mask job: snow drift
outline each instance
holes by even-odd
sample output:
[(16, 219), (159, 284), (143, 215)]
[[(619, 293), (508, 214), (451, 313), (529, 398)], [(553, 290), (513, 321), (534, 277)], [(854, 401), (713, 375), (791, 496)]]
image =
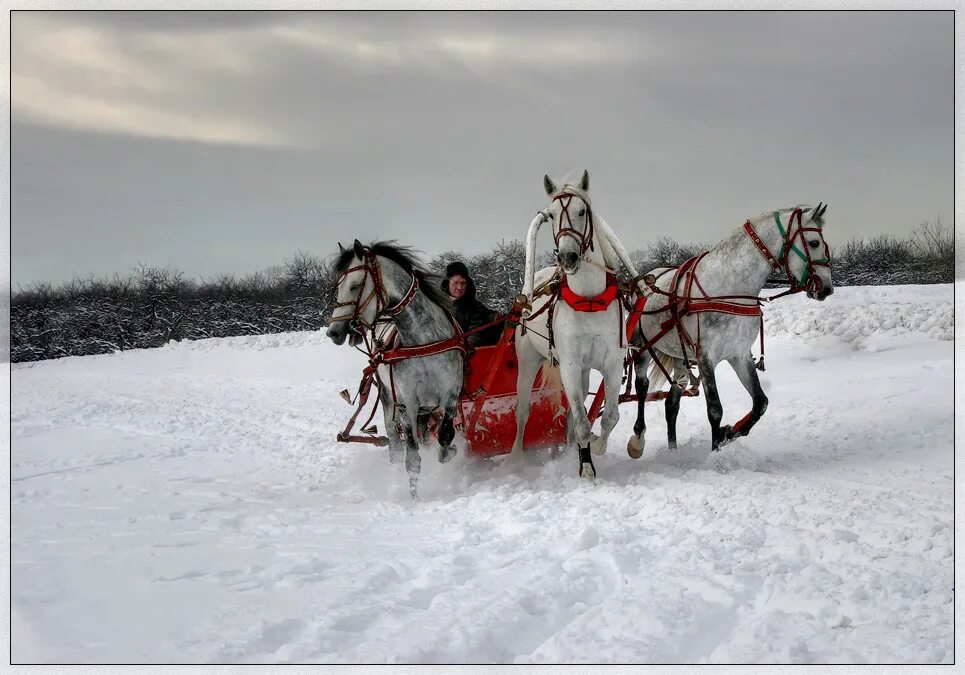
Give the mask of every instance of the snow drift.
[[(531, 455), (519, 466), (459, 456), (449, 465), (437, 465), (434, 451), (425, 452), (419, 502), (410, 501), (403, 467), (389, 464), (383, 450), (334, 442), (351, 409), (336, 394), (356, 385), (364, 357), (313, 332), (172, 343), (162, 348), (12, 365), (12, 654), (14, 663), (321, 662), (406, 663), (951, 662), (953, 658), (953, 332), (952, 285), (839, 288), (825, 304), (794, 296), (765, 307), (768, 411), (751, 435), (712, 455), (703, 397), (681, 402), (678, 452), (667, 452), (662, 404), (648, 405), (648, 448), (642, 460), (629, 460), (622, 447), (633, 423), (633, 407), (625, 405), (608, 454), (597, 460), (598, 479), (593, 484), (576, 479), (577, 458)], [(727, 423), (742, 417), (750, 402), (731, 370), (725, 365), (717, 371)]]

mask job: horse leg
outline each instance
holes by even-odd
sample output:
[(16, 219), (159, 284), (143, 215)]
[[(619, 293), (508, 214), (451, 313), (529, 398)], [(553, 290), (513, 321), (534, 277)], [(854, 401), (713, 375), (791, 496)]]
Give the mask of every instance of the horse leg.
[(455, 430), (453, 422), (457, 409), (458, 400), (448, 403), (444, 408), (443, 416), (438, 430), (439, 452), (438, 458), (440, 463), (445, 463), (451, 460), (456, 454), (456, 449), (451, 444), (455, 434)]
[(671, 382), (669, 392), (665, 402), (665, 416), (667, 425), (668, 445), (668, 449), (673, 450), (677, 450), (676, 423), (680, 405), (682, 390), (675, 382)]
[(523, 438), (530, 410), (533, 383), (542, 363), (542, 357), (532, 344), (525, 337), (517, 341), (517, 362), (518, 366), (517, 383), (516, 428), (516, 435), (511, 452), (511, 456), (520, 456), (523, 450)]
[(723, 413), (715, 378), (715, 364), (712, 364), (708, 358), (701, 356), (698, 360), (698, 365), (706, 396), (708, 417), (711, 426), (712, 436), (712, 451), (718, 451), (722, 438), (720, 424)]
[(634, 434), (627, 443), (627, 454), (632, 458), (637, 459), (642, 456), (645, 446), (646, 425), (645, 420), (645, 406), (649, 385), (647, 373), (652, 358), (648, 350), (642, 349), (635, 352), (634, 359), (634, 385), (637, 398), (637, 415), (633, 430)]
[(402, 422), (403, 432), (406, 442), (405, 465), (409, 480), (409, 486), (410, 494), (413, 498), (417, 498), (417, 488), (418, 478), (421, 468), (421, 457), (419, 453), (419, 446), (416, 437), (417, 415), (407, 409), (405, 405), (399, 404), (398, 409), (400, 418)]
[(579, 475), (586, 478), (593, 479), (596, 475), (589, 447), (591, 439), (591, 434), (584, 403), (586, 396), (586, 391), (580, 389), (582, 382), (582, 371), (573, 365), (561, 363), (561, 377), (565, 393), (570, 404), (569, 411), (568, 428), (572, 428), (572, 437), (577, 445), (579, 456)]
[(387, 436), (389, 440), (389, 459), (391, 464), (401, 463), (404, 459), (405, 449), (403, 445), (403, 437), (399, 432), (399, 425), (395, 416), (394, 406), (391, 396), (386, 387), (381, 387), (379, 391), (379, 397), (383, 412), (383, 417)]
[(734, 425), (727, 425), (722, 428), (723, 439), (722, 444), (729, 442), (740, 436), (746, 436), (750, 430), (763, 415), (767, 408), (768, 400), (761, 386), (757, 370), (749, 353), (742, 357), (735, 357), (727, 359), (743, 385), (752, 398), (752, 411)]
[(428, 430), (429, 420), (432, 413), (420, 413), (417, 417), (418, 438), (417, 439), (420, 445), (425, 445), (428, 441), (429, 434)]
[(606, 451), (609, 436), (620, 419), (619, 406), (619, 399), (622, 382), (623, 362), (622, 354), (620, 359), (612, 359), (611, 363), (607, 364), (607, 369), (604, 375), (605, 402), (601, 422), (601, 433), (598, 439), (591, 440), (591, 450), (593, 454), (603, 455)]
[(690, 373), (683, 360), (675, 359), (672, 379), (667, 397), (665, 401), (665, 417), (667, 425), (668, 443), (668, 449), (673, 450), (677, 450), (676, 423), (679, 411), (679, 407), (683, 389), (678, 382), (685, 373), (688, 380)]
[[(581, 390), (589, 396), (589, 382), (590, 368), (583, 368), (581, 375)], [(599, 437), (595, 434), (592, 433), (592, 424), (591, 427), (591, 451), (595, 454), (604, 454), (597, 451), (598, 445), (594, 443)], [(605, 446), (604, 451), (605, 453)]]

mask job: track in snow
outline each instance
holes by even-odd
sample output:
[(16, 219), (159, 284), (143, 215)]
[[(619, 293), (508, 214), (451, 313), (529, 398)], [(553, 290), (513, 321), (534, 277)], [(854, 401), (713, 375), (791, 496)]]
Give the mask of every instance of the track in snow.
[[(425, 450), (419, 502), (409, 501), (404, 468), (389, 464), (382, 450), (333, 442), (350, 411), (336, 392), (357, 382), (361, 359), (316, 333), (211, 340), (156, 349), (12, 366), (12, 583), (13, 662), (658, 662), (952, 662), (953, 496), (951, 285), (934, 287), (842, 288), (823, 305), (796, 297), (766, 309), (769, 411), (750, 435), (711, 455), (704, 398), (682, 400), (677, 453), (667, 452), (662, 404), (648, 405), (648, 446), (643, 460), (630, 460), (622, 447), (632, 427), (633, 407), (625, 405), (608, 454), (596, 460), (599, 477), (593, 484), (578, 480), (575, 452), (558, 459), (533, 454), (520, 465), (458, 457), (442, 467)], [(742, 417), (750, 401), (726, 364), (717, 371), (727, 423)]]

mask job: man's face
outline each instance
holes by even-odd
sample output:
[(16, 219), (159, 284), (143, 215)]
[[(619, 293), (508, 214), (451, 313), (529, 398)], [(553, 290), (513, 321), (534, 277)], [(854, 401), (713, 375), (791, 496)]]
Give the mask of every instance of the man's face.
[(449, 293), (453, 298), (457, 299), (461, 298), (465, 294), (467, 286), (467, 280), (459, 274), (449, 277)]

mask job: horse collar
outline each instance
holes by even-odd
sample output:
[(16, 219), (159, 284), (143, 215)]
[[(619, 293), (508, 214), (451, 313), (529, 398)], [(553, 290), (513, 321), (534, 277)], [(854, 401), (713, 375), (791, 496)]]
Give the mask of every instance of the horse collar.
[(606, 287), (602, 293), (592, 297), (579, 296), (569, 288), (566, 275), (562, 277), (560, 284), (560, 294), (563, 300), (574, 310), (580, 312), (592, 312), (605, 311), (618, 296), (618, 283), (616, 278), (613, 274), (607, 273)]

